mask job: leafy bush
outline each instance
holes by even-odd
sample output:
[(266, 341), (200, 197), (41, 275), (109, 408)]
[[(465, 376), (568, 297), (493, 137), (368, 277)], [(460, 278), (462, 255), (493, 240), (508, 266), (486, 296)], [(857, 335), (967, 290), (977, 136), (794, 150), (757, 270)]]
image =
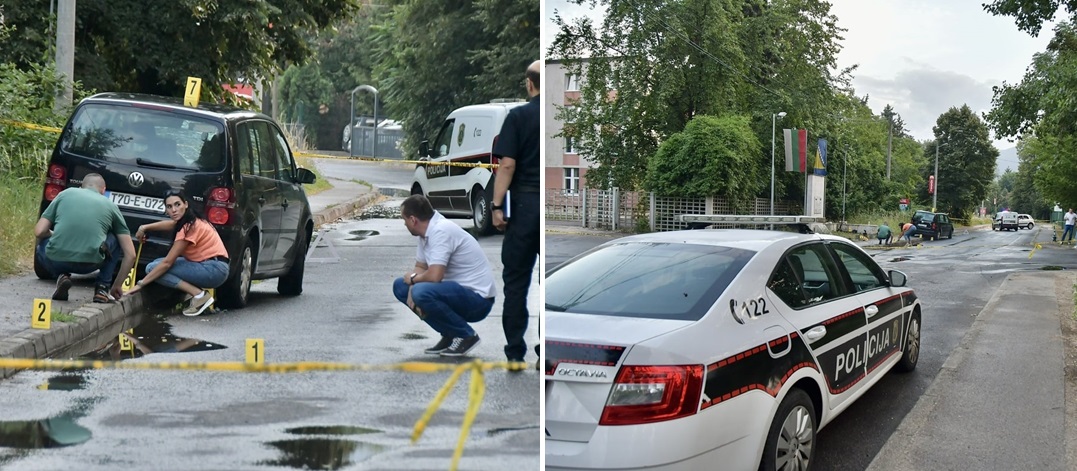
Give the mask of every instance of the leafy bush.
[(655, 155), (649, 161), (645, 184), (646, 189), (665, 196), (688, 197), (724, 196), (742, 210), (747, 209), (749, 202), (762, 190), (764, 182), (769, 180), (761, 175), (759, 164), (761, 154), (761, 145), (749, 125), (749, 118), (745, 116), (697, 116), (688, 123), (683, 131), (673, 135), (660, 145)]

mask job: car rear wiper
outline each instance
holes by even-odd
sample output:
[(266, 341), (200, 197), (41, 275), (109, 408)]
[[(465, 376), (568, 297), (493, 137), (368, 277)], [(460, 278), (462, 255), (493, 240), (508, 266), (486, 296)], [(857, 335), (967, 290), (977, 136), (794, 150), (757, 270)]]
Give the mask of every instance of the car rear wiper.
[(174, 165), (155, 162), (145, 159), (141, 158), (137, 158), (135, 162), (141, 166), (146, 166), (158, 168), (171, 169), (176, 169), (180, 167)]
[(545, 309), (551, 311), (560, 312), (564, 312), (566, 311), (566, 307), (561, 306), (548, 303), (545, 303)]

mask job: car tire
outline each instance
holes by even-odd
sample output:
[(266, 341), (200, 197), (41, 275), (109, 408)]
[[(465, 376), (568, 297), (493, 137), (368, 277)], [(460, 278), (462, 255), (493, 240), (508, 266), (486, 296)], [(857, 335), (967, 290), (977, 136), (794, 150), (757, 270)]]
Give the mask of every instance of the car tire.
[(247, 239), (243, 246), (236, 268), (225, 283), (217, 289), (217, 304), (224, 309), (246, 307), (249, 297), (250, 287), (252, 279), (253, 268), (256, 259), (251, 239)]
[(492, 223), (491, 208), (492, 192), (493, 188), (492, 181), (485, 190), (478, 186), (473, 187), (471, 194), (472, 216), (476, 233), (481, 236), (490, 235), (494, 232), (494, 227)]
[(424, 194), (422, 189), (420, 185), (416, 183), (413, 186), (410, 193), (412, 195), (422, 195)]
[(919, 312), (914, 312), (908, 326), (904, 347), (901, 358), (895, 366), (895, 371), (905, 373), (915, 370), (917, 365), (920, 352), (920, 338), (921, 318)]
[(1028, 226), (1028, 229), (1031, 230), (1034, 228), (1034, 223), (1030, 223)]
[(308, 242), (309, 238), (305, 230), (300, 232), (295, 248), (296, 251), (292, 265), (286, 274), (278, 278), (277, 290), (280, 295), (287, 296), (297, 296), (302, 294), (306, 255), (308, 248)]
[(772, 422), (764, 448), (761, 466), (761, 471), (775, 471), (788, 469), (809, 470), (812, 464), (817, 424), (816, 412), (808, 395), (801, 389), (795, 388), (790, 390), (779, 406)]
[(40, 263), (35, 253), (34, 255), (33, 266), (35, 274), (39, 279), (46, 280), (55, 280), (57, 277), (52, 276), (50, 272)]

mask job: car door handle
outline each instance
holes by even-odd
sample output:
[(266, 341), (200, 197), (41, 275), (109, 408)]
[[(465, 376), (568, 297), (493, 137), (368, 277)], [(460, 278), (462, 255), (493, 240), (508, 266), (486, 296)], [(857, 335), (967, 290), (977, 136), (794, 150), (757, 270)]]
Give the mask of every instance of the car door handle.
[(873, 317), (879, 313), (879, 308), (875, 305), (870, 305), (866, 307), (865, 308), (865, 312), (867, 317), (869, 318)]
[(817, 326), (804, 333), (804, 336), (810, 341), (814, 341), (822, 338), (826, 335), (827, 331), (825, 326)]
[(263, 197), (259, 197), (257, 201), (258, 201), (259, 204), (264, 204), (266, 201), (267, 200)]

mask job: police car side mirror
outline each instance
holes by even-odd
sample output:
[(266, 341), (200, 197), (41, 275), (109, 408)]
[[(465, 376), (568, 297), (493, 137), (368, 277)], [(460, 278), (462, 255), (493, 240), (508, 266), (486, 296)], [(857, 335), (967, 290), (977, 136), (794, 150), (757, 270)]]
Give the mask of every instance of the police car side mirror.
[(428, 140), (422, 140), (419, 144), (419, 148), (418, 152), (420, 158), (429, 158), (429, 144)]
[(299, 167), (296, 174), (296, 182), (302, 184), (313, 184), (316, 179), (316, 175), (310, 170), (305, 168)]
[(890, 286), (895, 287), (905, 287), (907, 280), (907, 276), (903, 272), (896, 270), (890, 270), (888, 274)]

